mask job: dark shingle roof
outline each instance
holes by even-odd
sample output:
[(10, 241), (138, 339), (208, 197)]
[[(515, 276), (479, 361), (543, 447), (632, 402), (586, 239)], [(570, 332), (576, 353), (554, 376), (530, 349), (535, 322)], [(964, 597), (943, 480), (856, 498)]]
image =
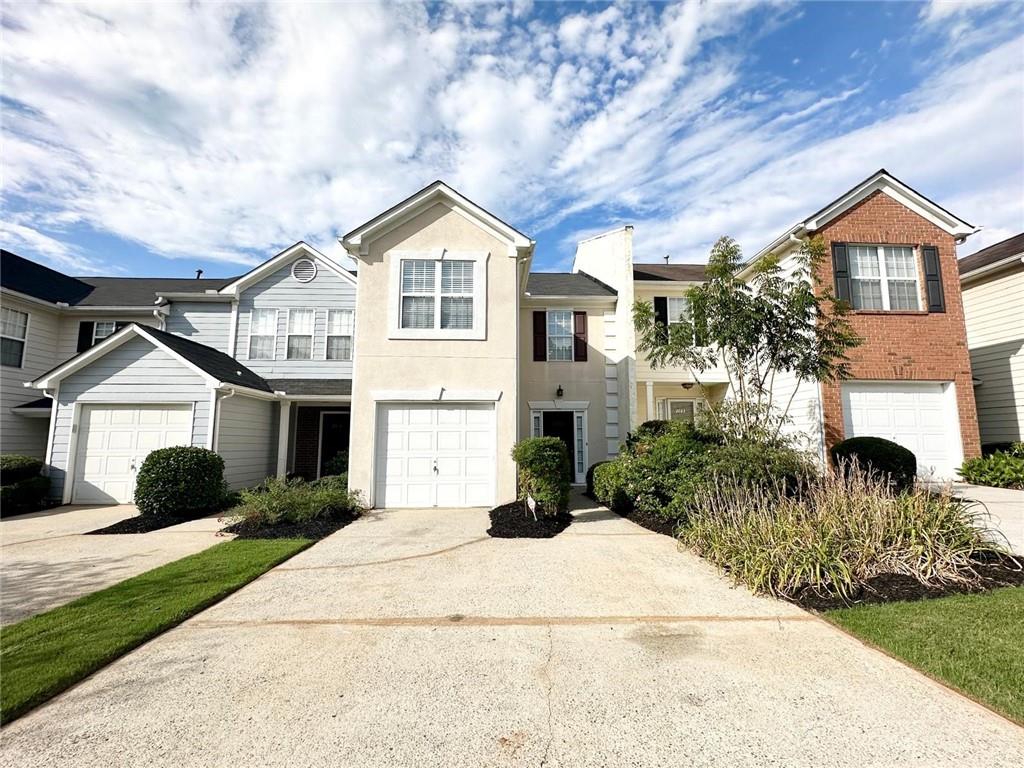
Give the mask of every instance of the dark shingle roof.
[(238, 278), (132, 278), (110, 277), (83, 277), (78, 280), (91, 286), (92, 290), (83, 300), (77, 302), (77, 306), (131, 306), (150, 307), (154, 305), (158, 294), (166, 292), (192, 292), (201, 293), (207, 290), (218, 290)]
[(210, 347), (170, 333), (146, 326), (133, 324), (145, 334), (151, 336), (172, 350), (221, 382), (242, 386), (267, 392), (273, 392), (267, 381), (228, 355)]
[(267, 379), (267, 384), (275, 391), (283, 391), (290, 395), (351, 395), (352, 387), (351, 379)]
[(1024, 233), (1020, 233), (1005, 240), (1001, 241), (959, 260), (959, 273), (962, 275), (1011, 257), (1024, 254)]
[(615, 290), (585, 273), (529, 273), (526, 293), (532, 297), (545, 296), (596, 296), (601, 297), (617, 295)]
[(42, 397), (44, 398), (35, 399), (17, 406), (14, 406), (14, 410), (42, 410), (51, 411), (53, 402), (50, 398)]
[(702, 264), (633, 264), (633, 280), (667, 281), (702, 281), (706, 279), (705, 273), (706, 265)]
[(17, 255), (3, 249), (0, 253), (0, 284), (4, 288), (52, 303), (60, 302), (74, 304), (86, 297), (92, 290), (91, 286), (79, 280)]

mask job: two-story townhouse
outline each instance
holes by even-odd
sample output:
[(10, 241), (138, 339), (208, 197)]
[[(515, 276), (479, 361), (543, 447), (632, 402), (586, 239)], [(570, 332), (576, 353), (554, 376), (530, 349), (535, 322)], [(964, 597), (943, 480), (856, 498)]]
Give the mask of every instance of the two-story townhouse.
[[(348, 448), (356, 276), (304, 243), (297, 243), (241, 277), (213, 279), (83, 278), (103, 303), (103, 311), (91, 312), (80, 304), (57, 309), (66, 316), (58, 323), (57, 356), (47, 372), (37, 373), (27, 385), (42, 391), (51, 404), (45, 455), (53, 496), (65, 502), (102, 503), (131, 501), (137, 469), (150, 450), (171, 445), (195, 445), (215, 449), (224, 457), (226, 482), (235, 489), (255, 484), (272, 474), (317, 477), (327, 461)], [(55, 366), (62, 349), (70, 350), (71, 357)], [(120, 307), (107, 306), (115, 296)]]

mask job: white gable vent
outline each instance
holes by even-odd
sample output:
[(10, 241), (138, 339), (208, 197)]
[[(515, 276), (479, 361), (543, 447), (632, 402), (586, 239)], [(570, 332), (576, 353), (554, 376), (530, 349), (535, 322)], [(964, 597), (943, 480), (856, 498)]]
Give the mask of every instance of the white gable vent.
[(316, 277), (317, 269), (315, 262), (309, 259), (302, 258), (293, 263), (291, 273), (292, 277), (299, 282), (306, 283), (311, 281)]

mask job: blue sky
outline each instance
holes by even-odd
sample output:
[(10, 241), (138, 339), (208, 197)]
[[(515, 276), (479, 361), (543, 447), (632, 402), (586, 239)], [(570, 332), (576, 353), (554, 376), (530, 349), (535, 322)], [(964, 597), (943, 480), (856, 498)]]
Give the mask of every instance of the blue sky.
[(188, 275), (202, 267), (208, 276), (237, 274), (300, 238), (339, 258), (336, 237), (439, 177), (536, 239), (535, 269), (568, 269), (577, 239), (632, 222), (637, 261), (702, 262), (716, 237), (730, 233), (750, 253), (881, 166), (983, 230), (960, 249), (962, 255), (1024, 230), (1024, 5), (986, 2), (582, 4), (517, 2), (510, 4), (126, 4), (66, 5), (22, 3), (3, 5), (2, 206), (0, 233), (4, 247), (75, 274)]

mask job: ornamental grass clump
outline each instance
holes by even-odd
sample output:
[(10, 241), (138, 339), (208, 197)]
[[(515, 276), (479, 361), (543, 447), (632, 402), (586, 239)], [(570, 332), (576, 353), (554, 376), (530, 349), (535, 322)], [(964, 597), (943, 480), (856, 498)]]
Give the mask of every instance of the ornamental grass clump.
[(228, 516), (240, 518), (251, 525), (267, 526), (288, 525), (301, 525), (323, 520), (339, 520), (357, 516), (361, 513), (363, 504), (359, 494), (348, 490), (346, 477), (330, 476), (311, 482), (296, 478), (287, 480), (267, 478), (261, 485), (241, 491), (241, 503), (229, 512)]
[(783, 598), (796, 598), (807, 589), (820, 596), (837, 596), (847, 600), (857, 597), (875, 577), (891, 574), (909, 577), (928, 587), (956, 584), (970, 586), (981, 580), (973, 565), (986, 555), (1006, 553), (995, 543), (997, 534), (985, 528), (976, 507), (946, 493), (931, 493), (921, 490), (896, 493), (884, 477), (842, 468), (808, 480), (796, 495), (778, 483), (773, 487), (741, 483), (723, 483), (698, 490), (687, 521), (678, 534), (683, 543), (728, 572), (734, 580), (760, 592)]

